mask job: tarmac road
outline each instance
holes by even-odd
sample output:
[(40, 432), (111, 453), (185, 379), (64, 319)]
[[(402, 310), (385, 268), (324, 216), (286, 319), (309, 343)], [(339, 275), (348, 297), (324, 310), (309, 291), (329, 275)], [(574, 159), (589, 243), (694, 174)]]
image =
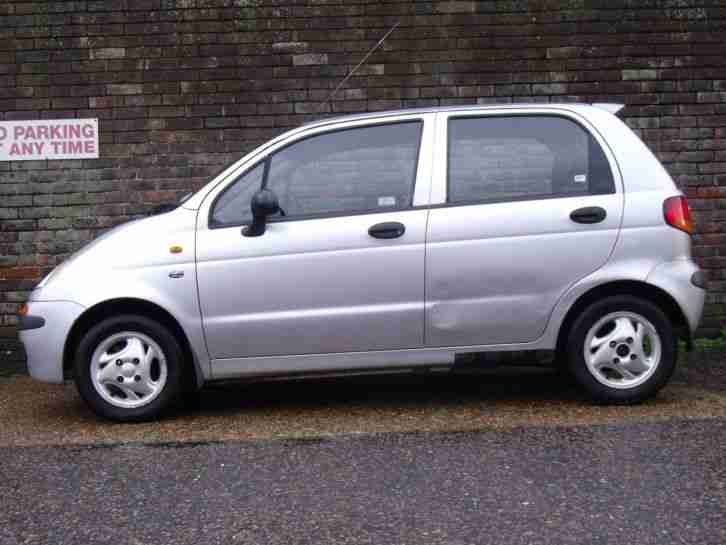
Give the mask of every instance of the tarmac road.
[(458, 544), (479, 543), (528, 544), (714, 544), (726, 542), (726, 455), (723, 450), (726, 422), (709, 419), (639, 424), (552, 428), (523, 428), (492, 432), (386, 434), (328, 439), (165, 445), (124, 445), (109, 447), (34, 447), (1, 449), (0, 538), (3, 544), (235, 544)]
[(633, 408), (591, 407), (550, 373), (477, 378), (418, 378), (330, 381), (211, 390), (203, 396), (201, 408), (180, 413), (159, 424), (112, 426), (96, 421), (78, 401), (71, 385), (50, 391), (20, 376), (0, 380), (0, 544), (297, 544), (619, 544), (726, 544), (726, 364), (722, 355), (699, 356), (681, 367), (673, 383), (655, 401)]

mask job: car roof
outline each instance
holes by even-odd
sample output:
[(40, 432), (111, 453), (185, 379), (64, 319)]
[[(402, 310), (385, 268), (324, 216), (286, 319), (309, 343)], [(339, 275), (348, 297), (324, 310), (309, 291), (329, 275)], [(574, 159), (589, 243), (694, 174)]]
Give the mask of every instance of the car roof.
[(333, 122), (340, 122), (355, 121), (402, 115), (420, 115), (432, 113), (479, 110), (491, 110), (512, 109), (517, 110), (540, 109), (566, 109), (572, 111), (583, 111), (594, 107), (608, 111), (614, 114), (624, 107), (624, 104), (608, 103), (499, 103), (495, 104), (477, 104), (454, 106), (446, 106), (378, 111), (338, 116), (326, 117), (305, 123), (301, 127), (308, 128)]

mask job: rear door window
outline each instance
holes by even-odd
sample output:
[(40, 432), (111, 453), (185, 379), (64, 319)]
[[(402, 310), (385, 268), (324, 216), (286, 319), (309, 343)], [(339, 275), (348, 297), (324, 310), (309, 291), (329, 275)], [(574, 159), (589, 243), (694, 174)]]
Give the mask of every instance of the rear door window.
[(448, 203), (518, 200), (615, 193), (613, 177), (607, 159), (597, 141), (579, 124), (562, 116), (501, 116), (450, 118), (448, 124)]

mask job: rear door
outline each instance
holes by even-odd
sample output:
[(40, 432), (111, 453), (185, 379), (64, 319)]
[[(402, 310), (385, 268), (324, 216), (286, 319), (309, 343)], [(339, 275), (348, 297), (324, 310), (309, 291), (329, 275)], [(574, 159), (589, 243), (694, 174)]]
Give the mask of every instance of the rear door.
[(540, 337), (559, 297), (575, 282), (604, 265), (614, 246), (620, 225), (623, 201), (619, 181), (615, 178), (610, 156), (598, 135), (574, 114), (535, 113), (524, 115), (504, 111), (483, 115), (444, 113), (438, 115), (437, 140), (448, 144), (437, 149), (433, 204), (428, 225), (426, 275), (426, 346), (455, 346), (524, 343)]

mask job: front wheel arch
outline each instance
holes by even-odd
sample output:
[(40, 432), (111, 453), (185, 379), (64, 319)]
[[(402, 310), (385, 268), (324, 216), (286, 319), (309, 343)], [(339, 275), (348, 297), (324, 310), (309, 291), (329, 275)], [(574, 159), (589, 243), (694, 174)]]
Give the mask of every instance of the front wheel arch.
[(85, 310), (73, 325), (66, 340), (63, 357), (63, 367), (64, 377), (69, 378), (73, 371), (76, 350), (84, 334), (94, 325), (109, 317), (124, 314), (136, 314), (155, 320), (165, 326), (173, 333), (180, 345), (184, 354), (184, 372), (185, 388), (192, 390), (196, 389), (203, 383), (203, 376), (195, 358), (188, 339), (184, 331), (176, 319), (167, 311), (154, 303), (145, 300), (132, 298), (119, 298), (101, 302)]
[(568, 336), (573, 324), (579, 315), (592, 304), (607, 297), (619, 295), (629, 295), (644, 299), (656, 305), (667, 315), (676, 331), (685, 333), (688, 337), (689, 328), (687, 320), (681, 308), (674, 298), (661, 288), (645, 282), (628, 280), (611, 282), (597, 286), (584, 293), (572, 304), (560, 326), (557, 337), (556, 350), (557, 359), (561, 359), (565, 353)]

